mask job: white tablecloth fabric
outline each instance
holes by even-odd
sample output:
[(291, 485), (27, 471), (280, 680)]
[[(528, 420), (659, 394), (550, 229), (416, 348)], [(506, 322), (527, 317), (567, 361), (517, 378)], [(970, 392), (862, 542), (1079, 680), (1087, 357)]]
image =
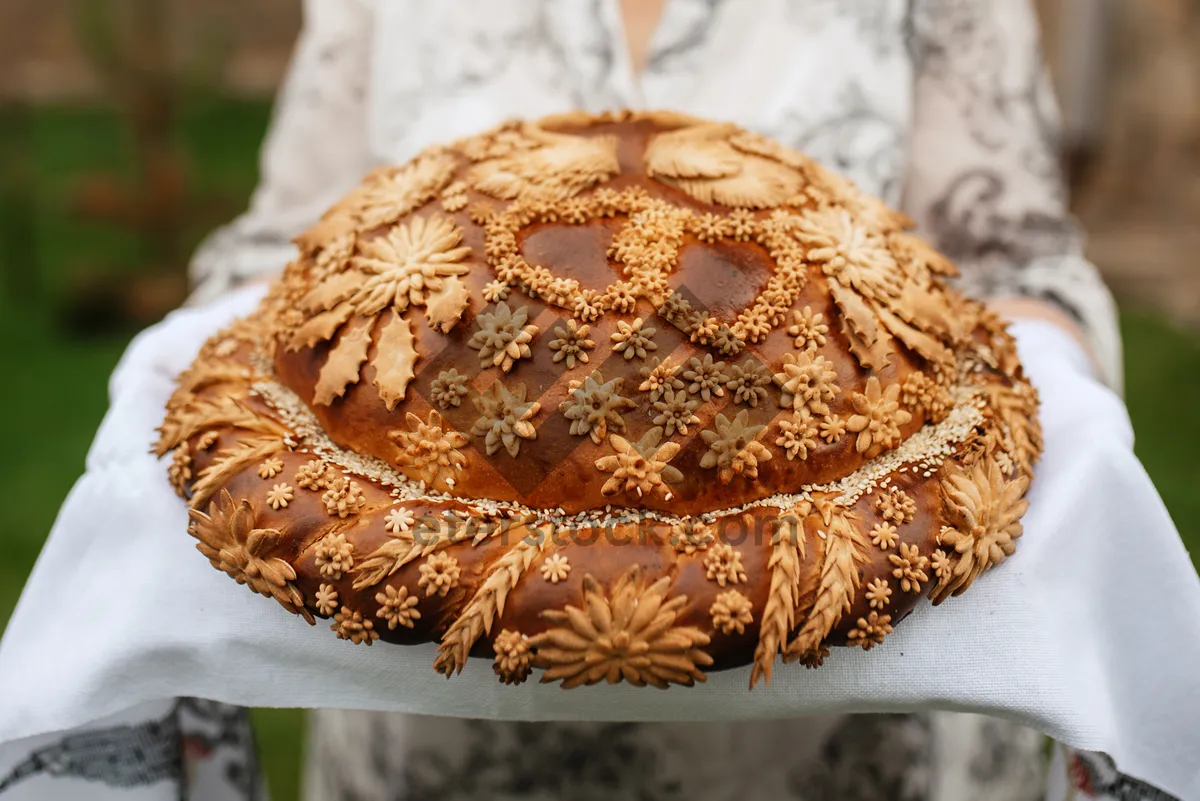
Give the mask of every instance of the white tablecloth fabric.
[(185, 533), (186, 512), (148, 448), (176, 374), (188, 364), (204, 339), (231, 318), (254, 307), (261, 290), (251, 288), (210, 307), (179, 311), (135, 339), (111, 379), (112, 406), (87, 457), (86, 472), (66, 501), (0, 645), (0, 744), (38, 735), (71, 729), (144, 703), (186, 696), (257, 706), (368, 708), (429, 714), (517, 719), (674, 720), (744, 719), (926, 708), (983, 712), (1016, 719), (1077, 748), (1108, 752), (1121, 770), (1186, 799), (1200, 799), (1200, 584), (1168, 514), (1132, 450), (1132, 431), (1122, 402), (1091, 377), (1079, 348), (1058, 330), (1041, 322), (1020, 322), (1014, 328), (1027, 369), (1042, 393), (1046, 451), (1034, 484), (1024, 534), (1014, 558), (981, 578), (970, 592), (935, 609), (925, 602), (872, 653), (838, 648), (819, 671), (783, 665), (770, 687), (747, 691), (746, 669), (713, 674), (705, 685), (659, 692), (619, 685), (563, 691), (552, 685), (501, 686), (482, 660), (449, 682), (431, 669), (435, 647), (351, 647), (235, 584), (208, 564)]

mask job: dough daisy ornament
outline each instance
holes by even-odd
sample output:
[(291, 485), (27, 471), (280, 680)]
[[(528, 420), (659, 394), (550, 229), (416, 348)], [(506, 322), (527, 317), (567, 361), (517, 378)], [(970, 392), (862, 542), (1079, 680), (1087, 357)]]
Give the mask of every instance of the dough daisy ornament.
[(170, 458), (166, 478), (188, 500), (197, 547), (219, 570), (311, 623), (322, 618), (347, 645), (441, 643), (434, 668), (451, 677), (477, 660), (508, 684), (533, 676), (568, 687), (616, 681), (659, 687), (703, 681), (707, 672), (752, 664), (751, 685), (770, 678), (779, 660), (816, 667), (831, 646), (879, 647), (924, 594), (940, 604), (1014, 552), (1040, 442), (1036, 399), (1000, 321), (947, 286), (948, 262), (905, 230), (907, 221), (802, 155), (735, 127), (664, 113), (613, 113), (517, 122), (423, 153), (406, 166), (377, 170), (296, 241), (301, 251), (255, 312), (208, 341), (170, 400), (156, 452)]

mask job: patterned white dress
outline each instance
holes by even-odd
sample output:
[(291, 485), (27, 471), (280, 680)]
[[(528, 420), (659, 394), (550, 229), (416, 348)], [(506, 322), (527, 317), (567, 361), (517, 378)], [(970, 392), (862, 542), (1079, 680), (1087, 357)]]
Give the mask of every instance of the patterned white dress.
[[(471, 133), (514, 116), (535, 116), (569, 109), (668, 108), (737, 122), (805, 151), (911, 215), (924, 234), (961, 265), (964, 287), (980, 296), (1026, 296), (1056, 303), (1084, 329), (1106, 382), (1119, 387), (1121, 355), (1112, 299), (1080, 249), (1080, 234), (1067, 214), (1056, 149), (1056, 112), (1041, 61), (1035, 19), (1027, 0), (670, 0), (650, 45), (645, 69), (634, 75), (616, 0), (305, 0), (307, 20), (262, 156), (262, 182), (247, 213), (208, 239), (193, 262), (198, 299), (214, 296), (243, 280), (278, 270), (293, 255), (290, 240), (374, 164), (405, 160), (430, 143)], [(860, 716), (735, 724), (530, 724), (422, 718), (391, 714), (322, 710), (311, 715), (306, 782), (308, 801), (390, 801), (401, 799), (734, 799), (1034, 799), (1046, 793), (1045, 749), (1041, 735), (995, 719), (935, 713)], [(1058, 760), (1074, 788), (1122, 799), (1158, 797), (1145, 785), (1086, 785), (1078, 776), (1102, 774), (1100, 756), (1068, 753)]]

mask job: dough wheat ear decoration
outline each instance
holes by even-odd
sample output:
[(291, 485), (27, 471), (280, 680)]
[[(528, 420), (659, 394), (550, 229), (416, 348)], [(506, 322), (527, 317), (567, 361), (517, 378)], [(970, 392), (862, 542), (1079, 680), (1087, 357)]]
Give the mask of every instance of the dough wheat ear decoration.
[(524, 538), (496, 561), (490, 574), (443, 637), (434, 668), (448, 676), (463, 671), (471, 649), (480, 637), (490, 633), (496, 618), (503, 614), (506, 599), (548, 540), (547, 532), (529, 532), (534, 539)]
[(801, 527), (803, 517), (807, 517), (811, 504), (799, 506), (800, 516), (777, 525), (772, 537), (772, 549), (768, 567), (770, 571), (770, 584), (762, 618), (762, 628), (755, 652), (750, 684), (754, 686), (760, 678), (769, 683), (775, 661), (789, 633), (793, 629), (799, 603), (800, 571), (806, 555), (806, 541)]
[(861, 581), (860, 564), (866, 561), (867, 544), (851, 513), (837, 512), (826, 525), (821, 537), (822, 551), (817, 592), (806, 622), (795, 639), (788, 645), (785, 655), (789, 660), (800, 658), (817, 649), (846, 613), (853, 608), (856, 592)]
[(615, 681), (660, 688), (703, 682), (709, 672), (743, 667), (750, 687), (773, 678), (783, 661), (818, 667), (834, 647), (888, 648), (888, 634), (925, 595), (938, 604), (961, 593), (1014, 552), (1041, 443), (1037, 397), (1000, 322), (945, 283), (954, 266), (907, 230), (908, 221), (800, 153), (734, 126), (659, 111), (514, 121), (375, 171), (296, 240), (300, 253), (253, 313), (211, 338), (178, 381), (154, 448), (172, 488), (191, 506), (189, 532), (211, 565), (312, 624), (319, 617), (346, 646), (438, 643), (433, 668), (448, 678), (481, 673), (509, 685), (535, 680), (573, 688)]

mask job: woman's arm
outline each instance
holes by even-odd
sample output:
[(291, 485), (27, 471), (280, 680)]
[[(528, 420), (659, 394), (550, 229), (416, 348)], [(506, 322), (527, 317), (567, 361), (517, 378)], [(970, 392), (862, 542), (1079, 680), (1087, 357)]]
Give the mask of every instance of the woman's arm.
[(1122, 382), (1121, 348), (1114, 304), (1096, 269), (1082, 255), (1082, 234), (1068, 213), (1066, 191), (1059, 168), (1059, 126), (1057, 110), (1041, 55), (1036, 16), (1028, 0), (962, 0), (953, 4), (935, 0), (916, 0), (912, 13), (911, 45), (916, 65), (914, 122), (903, 205), (925, 236), (960, 265), (965, 290), (990, 300), (999, 313), (1012, 317), (1038, 317), (1059, 323), (1085, 343), (1104, 382), (1119, 390)]
[(195, 290), (191, 302), (206, 301), (245, 281), (278, 272), (296, 253), (290, 239), (310, 225), (372, 166), (366, 138), (366, 91), (371, 19), (367, 0), (305, 0), (303, 27), (264, 142), (260, 160), (261, 178), (246, 213), (208, 236), (195, 253), (189, 269)]

